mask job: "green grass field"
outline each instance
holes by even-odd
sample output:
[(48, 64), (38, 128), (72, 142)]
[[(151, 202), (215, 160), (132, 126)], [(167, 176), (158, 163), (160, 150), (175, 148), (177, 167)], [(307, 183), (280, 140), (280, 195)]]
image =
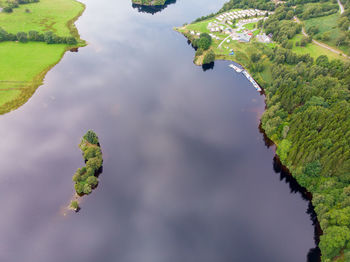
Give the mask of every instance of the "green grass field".
[[(45, 75), (50, 68), (59, 62), (66, 50), (71, 47), (63, 44), (58, 44), (50, 45), (43, 42), (31, 42), (27, 43), (9, 42), (0, 42), (0, 114), (8, 112), (17, 108), (26, 102), (32, 96), (36, 89), (40, 86)], [(41, 0), (37, 3), (27, 4), (14, 9), (14, 13), (0, 13), (0, 26), (9, 32), (14, 33), (21, 31), (27, 32), (31, 30), (35, 30), (41, 32), (52, 31), (61, 36), (67, 36), (71, 35), (79, 39), (78, 33), (73, 23), (84, 10), (84, 5), (74, 0)], [(30, 10), (30, 14), (25, 12), (26, 8)], [(79, 38), (80, 44), (84, 44)]]
[(319, 31), (319, 34), (333, 30), (336, 28), (337, 28), (337, 20), (340, 16), (339, 13), (338, 13), (328, 16), (320, 17), (308, 19), (309, 20), (304, 20), (306, 30), (307, 29), (313, 26), (314, 26), (318, 27)]
[(7, 42), (2, 42), (0, 45), (0, 57), (2, 58), (0, 64), (0, 86), (2, 81), (31, 81), (36, 75), (40, 74), (43, 70), (51, 65), (56, 61), (60, 59), (65, 50), (65, 45), (58, 44), (54, 45), (50, 45), (40, 42), (19, 43)]
[(296, 42), (301, 40), (303, 36), (300, 34), (298, 35), (297, 35), (291, 40), (293, 43), (293, 47), (292, 51), (293, 51), (298, 54), (308, 54), (315, 59), (319, 56), (321, 55), (325, 55), (329, 57), (329, 59), (344, 59), (344, 57), (340, 56), (339, 55), (328, 50), (313, 43), (308, 43), (305, 47), (297, 46), (295, 44)]
[(320, 32), (315, 35), (314, 34), (314, 39), (316, 39), (320, 36), (321, 38), (324, 33), (330, 34), (329, 35), (330, 39), (326, 41), (322, 39), (318, 41), (320, 41), (332, 47), (340, 50), (346, 53), (349, 53), (350, 49), (348, 45), (341, 46), (337, 46), (336, 44), (336, 40), (339, 35), (340, 35), (340, 31), (338, 27), (337, 26), (337, 21), (341, 14), (337, 13), (327, 16), (319, 17), (310, 19), (303, 21), (305, 25), (306, 30), (311, 27), (314, 26), (318, 28)]
[(54, 65), (60, 60), (66, 49), (66, 45), (49, 45), (45, 43), (35, 42), (26, 43), (2, 42), (0, 45), (0, 57), (2, 57), (0, 64), (0, 113), (4, 113), (16, 108), (24, 103), (34, 92), (41, 83), (46, 71)]
[[(7, 31), (11, 33), (16, 33), (21, 31), (26, 32), (33, 30), (43, 32), (48, 31), (52, 31), (61, 36), (70, 36), (70, 29), (67, 24), (71, 20), (72, 20), (84, 10), (84, 6), (79, 2), (72, 0), (39, 0), (41, 2), (22, 5), (14, 9), (13, 13), (0, 13), (0, 26)], [(26, 8), (30, 10), (30, 14), (25, 12)]]
[(186, 28), (186, 29), (191, 30), (198, 32), (205, 33), (203, 32), (207, 33), (211, 33), (210, 32), (207, 27), (208, 23), (215, 20), (216, 19), (208, 19), (210, 20), (206, 20), (196, 23), (187, 25)]

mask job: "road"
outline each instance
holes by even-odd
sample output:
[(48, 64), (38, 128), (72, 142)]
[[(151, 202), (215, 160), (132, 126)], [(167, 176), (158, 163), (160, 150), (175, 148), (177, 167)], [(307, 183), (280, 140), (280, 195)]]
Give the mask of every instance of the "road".
[(218, 47), (220, 48), (221, 46), (231, 35), (230, 35), (224, 39), (219, 45)]
[[(345, 57), (349, 59), (350, 57), (345, 54), (342, 52), (327, 45), (323, 43), (317, 41), (313, 39), (312, 42), (317, 45), (330, 51), (339, 55), (340, 54)], [(306, 37), (308, 37), (308, 34), (306, 32), (304, 27), (302, 27), (302, 34)], [(300, 20), (296, 17), (294, 17), (295, 22), (301, 24), (302, 24)], [(340, 4), (339, 0), (338, 1), (342, 8), (341, 2)]]
[(338, 4), (340, 8), (340, 14), (343, 14), (344, 10), (344, 7), (340, 1), (341, 0), (337, 0), (338, 2)]

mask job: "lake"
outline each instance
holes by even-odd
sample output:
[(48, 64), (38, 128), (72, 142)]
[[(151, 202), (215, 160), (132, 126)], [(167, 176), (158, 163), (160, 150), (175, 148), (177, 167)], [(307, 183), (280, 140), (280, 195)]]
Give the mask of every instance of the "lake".
[[(192, 63), (194, 51), (183, 36), (172, 30), (177, 26), (218, 10), (226, 0), (180, 0), (171, 3), (164, 9), (153, 12), (132, 7), (131, 1), (83, 0), (88, 8), (76, 24), (81, 35), (89, 44), (75, 53), (68, 52), (59, 64), (48, 73), (44, 83), (27, 103), (17, 110), (0, 117), (1, 157), (0, 194), (0, 261), (60, 262), (64, 261), (87, 262), (230, 262), (234, 261), (257, 262), (282, 262), (319, 261), (315, 246), (312, 210), (292, 179), (280, 172), (274, 158), (274, 147), (268, 147), (258, 127), (264, 107), (264, 99), (245, 78), (228, 67), (229, 62), (216, 62), (213, 68), (205, 71)], [(99, 135), (104, 158), (104, 163), (99, 185), (89, 196), (83, 198), (80, 213), (69, 212), (65, 217), (62, 212), (74, 193), (72, 175), (84, 163), (78, 146), (81, 136), (90, 128)]]

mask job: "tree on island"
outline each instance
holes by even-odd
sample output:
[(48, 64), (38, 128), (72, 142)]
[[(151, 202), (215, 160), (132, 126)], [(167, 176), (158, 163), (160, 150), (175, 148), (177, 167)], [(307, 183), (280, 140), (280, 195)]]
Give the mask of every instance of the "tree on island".
[(84, 135), (83, 139), (84, 139), (88, 142), (92, 144), (93, 144), (97, 145), (99, 142), (98, 138), (95, 132), (91, 130), (88, 130), (86, 134)]

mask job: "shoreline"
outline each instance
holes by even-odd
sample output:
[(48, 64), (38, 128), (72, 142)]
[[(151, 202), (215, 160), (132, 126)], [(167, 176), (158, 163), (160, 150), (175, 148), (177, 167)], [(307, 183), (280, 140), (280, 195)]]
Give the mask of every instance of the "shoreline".
[(72, 36), (76, 37), (78, 41), (77, 45), (67, 46), (63, 49), (65, 50), (59, 54), (59, 59), (51, 64), (45, 68), (38, 74), (32, 78), (32, 82), (27, 86), (23, 87), (18, 97), (11, 101), (5, 103), (0, 106), (0, 115), (6, 114), (18, 109), (19, 108), (29, 101), (29, 100), (34, 94), (39, 87), (43, 85), (46, 74), (62, 60), (67, 51), (69, 51), (75, 48), (83, 47), (87, 45), (86, 41), (81, 39), (78, 30), (75, 25), (75, 23), (80, 17), (84, 12), (86, 8), (85, 4), (77, 0), (72, 0), (78, 3), (82, 6), (82, 10), (74, 17), (68, 21), (67, 21), (66, 25), (72, 35)]
[[(278, 144), (269, 137), (267, 135), (262, 126), (261, 115), (259, 121), (259, 126), (258, 128), (260, 133), (263, 134), (263, 138), (266, 146), (268, 147), (273, 146), (275, 147), (274, 152), (275, 155), (273, 159), (276, 164), (280, 167), (281, 171), (281, 175), (287, 176), (291, 178), (298, 186), (298, 191), (301, 195), (309, 204), (309, 209), (311, 209), (310, 214), (310, 218), (313, 224), (315, 232), (314, 234), (314, 238), (316, 246), (315, 248), (320, 255), (321, 260), (321, 252), (319, 246), (320, 238), (323, 234), (317, 215), (315, 211), (315, 208), (312, 202), (313, 194), (304, 187), (300, 185), (287, 166), (283, 164), (278, 155), (277, 150)], [(264, 111), (265, 112), (267, 108), (266, 99), (266, 95), (264, 86), (259, 83), (256, 79), (254, 79), (250, 71), (244, 66), (238, 62), (233, 59), (229, 59), (230, 57), (220, 55), (216, 56), (214, 61), (222, 61), (233, 62), (241, 66), (243, 70), (246, 70), (252, 77), (256, 83), (258, 83), (261, 88), (260, 95), (264, 95), (264, 102), (265, 106)], [(172, 28), (177, 32), (184, 36), (187, 40), (189, 45), (193, 47), (192, 43), (186, 35), (178, 30), (178, 27)], [(193, 63), (197, 66), (202, 66), (205, 65), (197, 60), (195, 56)], [(252, 83), (251, 82), (251, 86), (254, 87)], [(291, 181), (288, 182), (291, 183)]]

